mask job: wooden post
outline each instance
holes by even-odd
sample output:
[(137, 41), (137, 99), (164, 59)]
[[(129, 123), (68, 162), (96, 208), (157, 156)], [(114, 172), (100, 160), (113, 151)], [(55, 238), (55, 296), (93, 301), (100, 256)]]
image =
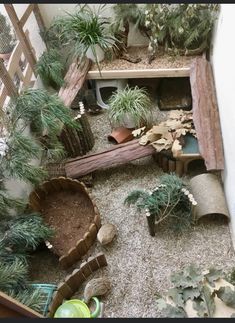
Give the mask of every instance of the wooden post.
[(6, 88), (8, 96), (12, 97), (10, 98), (18, 96), (18, 91), (6, 68), (4, 64), (4, 63), (3, 59), (0, 59), (0, 77)]
[(32, 50), (29, 42), (26, 37), (17, 15), (15, 11), (14, 6), (11, 4), (4, 4), (4, 6), (10, 19), (12, 23), (18, 38), (21, 43), (22, 47), (24, 53), (26, 58), (34, 72), (35, 74), (35, 70), (36, 58)]
[(148, 224), (149, 232), (151, 236), (155, 236), (155, 215), (151, 214), (150, 215), (146, 215), (147, 220)]
[(34, 6), (33, 12), (37, 21), (39, 28), (40, 32), (44, 32), (46, 29), (45, 24), (42, 17), (38, 4), (35, 3)]

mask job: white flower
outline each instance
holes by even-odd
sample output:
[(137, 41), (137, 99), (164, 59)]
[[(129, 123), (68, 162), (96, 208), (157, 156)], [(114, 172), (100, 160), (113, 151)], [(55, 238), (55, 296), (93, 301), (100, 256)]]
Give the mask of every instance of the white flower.
[(195, 200), (192, 202), (192, 206), (193, 204), (194, 206), (198, 204), (197, 203)]
[(147, 9), (145, 12), (146, 16), (149, 12)]
[(154, 43), (157, 44), (157, 39), (154, 39)]
[(145, 21), (145, 25), (147, 28), (150, 24), (150, 21), (148, 20)]

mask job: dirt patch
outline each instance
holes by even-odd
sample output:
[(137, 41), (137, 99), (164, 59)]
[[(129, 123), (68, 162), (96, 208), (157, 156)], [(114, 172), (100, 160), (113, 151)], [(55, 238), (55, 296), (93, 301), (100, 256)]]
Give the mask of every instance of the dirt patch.
[(95, 215), (94, 209), (91, 201), (87, 195), (83, 192), (61, 191), (63, 192), (56, 192), (47, 196), (43, 203), (42, 211), (42, 215), (46, 223), (55, 230), (55, 236), (50, 241), (54, 247), (58, 255), (62, 255), (66, 253), (70, 248), (75, 246), (76, 242), (83, 237), (83, 235), (87, 232), (89, 227), (93, 220)]

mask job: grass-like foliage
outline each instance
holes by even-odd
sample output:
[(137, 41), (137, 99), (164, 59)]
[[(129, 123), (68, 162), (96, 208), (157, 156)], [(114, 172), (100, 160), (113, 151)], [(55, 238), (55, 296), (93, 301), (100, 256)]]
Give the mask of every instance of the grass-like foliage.
[(129, 205), (136, 204), (138, 211), (143, 211), (145, 209), (146, 215), (150, 214), (155, 216), (156, 224), (164, 223), (168, 225), (174, 232), (181, 232), (185, 230), (191, 226), (194, 221), (192, 215), (192, 204), (196, 203), (193, 197), (189, 192), (186, 186), (181, 178), (174, 174), (166, 174), (160, 177), (160, 184), (151, 192), (141, 190), (137, 190), (130, 193), (125, 200), (125, 204)]
[(39, 214), (35, 213), (29, 213), (31, 214), (19, 215), (15, 218), (13, 220), (8, 222), (8, 229), (6, 230), (2, 240), (0, 242), (0, 246), (3, 248), (11, 247), (12, 251), (18, 251), (23, 252), (21, 251), (35, 250), (38, 245), (43, 241), (49, 239), (53, 234), (53, 230), (44, 224), (42, 218)]
[(127, 116), (130, 116), (134, 123), (136, 127), (140, 127), (144, 125), (150, 126), (152, 122), (152, 104), (147, 92), (144, 88), (139, 88), (136, 86), (132, 88), (128, 86), (123, 90), (117, 91), (113, 93), (109, 100), (109, 116), (111, 123), (115, 124), (122, 124)]
[(85, 4), (86, 5), (79, 5), (79, 8), (73, 13), (66, 13), (65, 16), (56, 18), (51, 25), (50, 29), (57, 31), (57, 36), (61, 41), (61, 45), (70, 46), (71, 52), (76, 58), (79, 57), (82, 59), (86, 56), (87, 51), (90, 47), (95, 59), (96, 63), (99, 69), (100, 68), (96, 51), (96, 45), (99, 45), (101, 49), (105, 51), (114, 45), (116, 40), (114, 36), (110, 33), (109, 26), (110, 22), (109, 18), (102, 16), (102, 12), (105, 6), (101, 4), (96, 12), (89, 5)]
[(44, 52), (40, 57), (36, 65), (36, 70), (39, 75), (44, 83), (45, 85), (49, 85), (56, 89), (60, 88), (61, 87), (65, 84), (64, 77), (65, 72), (65, 68), (61, 55), (58, 50), (54, 49), (48, 49), (50, 50)]
[(25, 288), (27, 283), (27, 269), (28, 271), (27, 265), (19, 260), (16, 260), (15, 262), (7, 264), (7, 263), (1, 261), (0, 266), (0, 290), (4, 292), (8, 292), (17, 291), (21, 290)]

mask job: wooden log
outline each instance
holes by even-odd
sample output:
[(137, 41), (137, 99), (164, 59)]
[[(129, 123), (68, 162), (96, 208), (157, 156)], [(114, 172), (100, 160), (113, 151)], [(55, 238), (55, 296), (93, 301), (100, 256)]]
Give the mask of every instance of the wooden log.
[(169, 172), (175, 172), (176, 167), (176, 163), (175, 160), (170, 159), (169, 158), (168, 163)]
[(87, 250), (87, 247), (84, 240), (82, 239), (81, 239), (76, 243), (76, 247), (78, 252), (81, 258), (84, 254), (86, 254)]
[(151, 236), (155, 236), (155, 215), (151, 214), (150, 215), (146, 215), (146, 217), (148, 225), (149, 232)]
[(162, 159), (162, 168), (164, 172), (168, 172), (168, 158), (165, 156), (163, 156)]
[(85, 233), (83, 238), (87, 248), (87, 250), (92, 246), (95, 239), (94, 240), (90, 232), (87, 232)]
[(92, 272), (95, 272), (98, 268), (99, 270), (99, 263), (98, 263), (96, 258), (94, 257), (89, 257), (88, 259), (88, 263), (90, 268)]
[(86, 59), (81, 62), (74, 61), (70, 66), (68, 71), (64, 79), (65, 79), (65, 84), (60, 90), (58, 95), (62, 100), (64, 102), (65, 106), (70, 107), (77, 94), (82, 87), (85, 80), (88, 72), (91, 66), (91, 61), (88, 59)]
[(176, 169), (175, 171), (178, 176), (181, 177), (183, 174), (184, 165), (182, 161), (180, 160), (176, 160)]
[(144, 146), (140, 145), (138, 140), (133, 140), (124, 144), (116, 145), (110, 149), (91, 155), (73, 159), (69, 161), (65, 164), (65, 171), (67, 176), (72, 178), (76, 178), (80, 176), (88, 174), (96, 170), (109, 167), (111, 166), (123, 164), (130, 161), (153, 154), (156, 150), (150, 145)]
[(65, 282), (62, 282), (58, 285), (57, 290), (58, 292), (63, 295), (64, 299), (70, 299), (74, 293), (73, 289)]
[(94, 222), (96, 226), (97, 230), (97, 232), (98, 232), (101, 226), (101, 219), (99, 214), (97, 212), (96, 215), (94, 219)]
[(106, 266), (107, 264), (106, 258), (104, 254), (103, 253), (99, 253), (96, 258), (100, 268)]
[(92, 271), (87, 262), (83, 262), (80, 266), (80, 270), (86, 278), (89, 277), (90, 274), (92, 274)]
[(190, 78), (193, 106), (193, 119), (197, 135), (199, 150), (201, 155), (205, 161), (205, 164), (208, 171), (213, 170), (220, 170), (224, 169), (224, 164), (223, 145), (221, 132), (220, 121), (216, 97), (215, 85), (214, 85), (212, 68), (210, 63), (203, 57), (196, 57), (191, 65), (190, 74)]
[(81, 284), (85, 281), (86, 277), (85, 277), (80, 269), (75, 269), (72, 273), (72, 274), (66, 277), (65, 280), (66, 284), (70, 285), (69, 286), (73, 291), (74, 294), (78, 289)]

